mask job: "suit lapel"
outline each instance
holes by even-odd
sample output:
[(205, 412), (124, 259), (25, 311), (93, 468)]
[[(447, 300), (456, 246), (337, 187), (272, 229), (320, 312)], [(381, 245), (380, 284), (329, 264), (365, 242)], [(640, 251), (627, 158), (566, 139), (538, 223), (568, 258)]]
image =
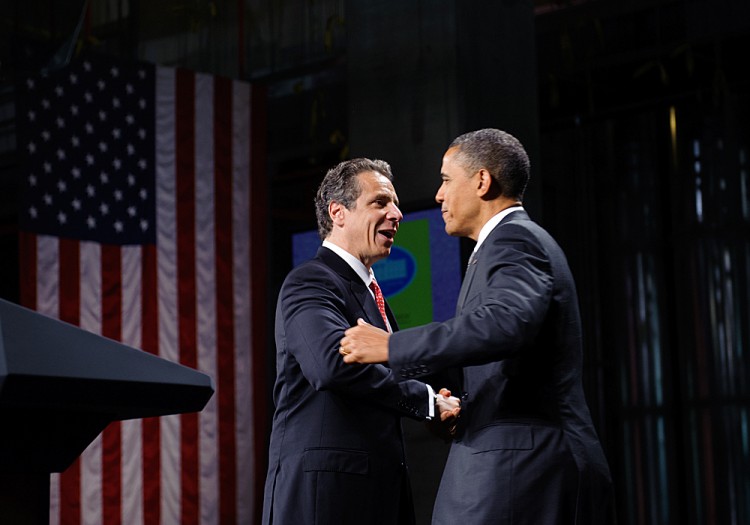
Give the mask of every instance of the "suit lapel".
[(456, 315), (460, 314), (475, 274), (477, 265), (477, 261), (480, 251), (481, 253), (481, 248), (475, 253), (477, 254), (472, 253), (467, 268), (462, 285), (460, 289), (459, 297), (457, 301), (457, 306)]
[(391, 328), (392, 331), (394, 332), (398, 331), (398, 326), (397, 321), (388, 303), (387, 298), (385, 301), (386, 316), (387, 315)]
[(461, 311), (468, 294), (477, 268), (477, 262), (482, 253), (484, 247), (491, 237), (497, 233), (499, 227), (513, 219), (530, 220), (525, 210), (520, 209), (510, 213), (500, 221), (490, 233), (488, 237), (479, 248), (475, 254), (471, 257), (466, 271), (457, 302), (457, 307), (456, 314), (458, 315)]
[[(351, 266), (334, 252), (324, 247), (320, 247), (317, 253), (318, 258), (344, 278), (349, 281), (351, 294), (360, 305), (365, 314), (367, 322), (386, 331), (386, 327), (375, 302), (369, 290), (362, 281), (358, 274), (351, 267)], [(395, 320), (386, 301), (386, 310), (392, 327), (395, 327)]]

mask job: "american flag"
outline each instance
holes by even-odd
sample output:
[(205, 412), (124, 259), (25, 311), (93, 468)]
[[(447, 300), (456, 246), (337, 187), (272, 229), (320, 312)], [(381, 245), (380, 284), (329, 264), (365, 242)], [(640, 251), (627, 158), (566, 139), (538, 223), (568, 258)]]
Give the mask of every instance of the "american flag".
[(213, 377), (217, 391), (202, 413), (112, 423), (67, 471), (51, 476), (50, 522), (54, 524), (176, 524), (253, 523), (259, 512), (265, 457), (265, 250), (263, 144), (256, 131), (262, 126), (263, 93), (250, 84), (173, 68), (88, 55), (57, 71), (24, 79), (17, 90), (18, 149), (22, 160), (23, 197), (20, 208), (21, 293), (24, 306), (204, 372)]

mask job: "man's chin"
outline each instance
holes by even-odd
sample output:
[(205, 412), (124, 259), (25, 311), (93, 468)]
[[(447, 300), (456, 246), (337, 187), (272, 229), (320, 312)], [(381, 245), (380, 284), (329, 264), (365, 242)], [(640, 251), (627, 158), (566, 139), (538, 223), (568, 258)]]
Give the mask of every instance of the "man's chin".
[(463, 236), (460, 231), (450, 227), (446, 224), (444, 231), (450, 236), (459, 237)]
[(373, 264), (388, 257), (390, 255), (391, 249), (390, 247), (382, 247), (382, 248), (377, 255), (373, 255), (372, 258)]
[(378, 245), (382, 251), (386, 253), (386, 257), (389, 254), (394, 243), (394, 241), (390, 239), (381, 239), (381, 241)]

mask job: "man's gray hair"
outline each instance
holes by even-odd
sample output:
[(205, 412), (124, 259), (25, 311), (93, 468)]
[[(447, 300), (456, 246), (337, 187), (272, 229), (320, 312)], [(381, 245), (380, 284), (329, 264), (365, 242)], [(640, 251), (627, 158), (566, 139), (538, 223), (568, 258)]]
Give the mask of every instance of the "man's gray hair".
[(387, 162), (380, 160), (373, 160), (365, 158), (357, 158), (344, 161), (328, 170), (318, 190), (315, 200), (316, 214), (318, 226), (318, 232), (321, 239), (327, 239), (332, 229), (333, 223), (328, 211), (329, 206), (331, 202), (338, 202), (350, 210), (356, 205), (356, 201), (362, 192), (357, 176), (362, 173), (371, 171), (376, 172), (393, 181), (393, 177), (390, 166)]

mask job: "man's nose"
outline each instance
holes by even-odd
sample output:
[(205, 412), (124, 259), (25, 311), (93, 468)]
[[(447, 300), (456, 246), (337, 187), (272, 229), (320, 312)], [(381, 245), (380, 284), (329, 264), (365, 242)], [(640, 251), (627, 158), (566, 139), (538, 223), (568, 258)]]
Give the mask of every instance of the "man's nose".
[(389, 210), (387, 218), (394, 221), (399, 222), (403, 219), (403, 215), (399, 208), (394, 204), (389, 205)]
[(436, 202), (440, 204), (444, 201), (443, 192), (443, 185), (441, 184), (435, 196), (435, 198)]

